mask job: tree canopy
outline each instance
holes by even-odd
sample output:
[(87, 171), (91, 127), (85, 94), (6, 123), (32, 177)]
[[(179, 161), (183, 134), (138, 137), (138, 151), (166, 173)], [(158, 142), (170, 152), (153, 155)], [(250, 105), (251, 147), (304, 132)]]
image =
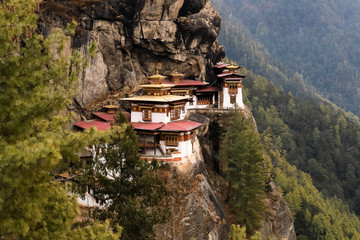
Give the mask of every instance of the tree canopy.
[(330, 103), (326, 105), (292, 96), (291, 92), (286, 95), (281, 88), (277, 88), (263, 77), (253, 75), (245, 70), (244, 74), (249, 75), (243, 84), (246, 105), (251, 109), (258, 126), (267, 155), (271, 157), (274, 168), (274, 181), (280, 187), (289, 206), (295, 218), (295, 228), (299, 239), (358, 239), (360, 231), (360, 221), (352, 212), (359, 214), (358, 207), (358, 165), (359, 154), (358, 149), (360, 126), (358, 118), (351, 114), (346, 113)]
[(73, 133), (63, 129), (63, 123), (67, 121), (66, 117), (61, 116), (57, 113), (64, 109), (72, 96), (77, 78), (76, 70), (82, 61), (75, 55), (70, 59), (61, 58), (62, 43), (65, 39), (64, 34), (60, 31), (45, 37), (35, 32), (37, 16), (34, 12), (36, 8), (35, 1), (7, 1), (1, 3), (0, 12), (0, 187), (0, 237), (8, 239), (117, 239), (119, 235), (108, 231), (108, 225), (95, 224), (86, 228), (73, 228), (78, 213), (76, 199), (70, 195), (65, 185), (55, 181), (52, 173), (60, 163), (64, 162), (66, 156), (68, 161), (78, 159), (75, 153), (87, 144), (85, 140), (85, 135)]
[(221, 145), (220, 157), (228, 160), (228, 165), (227, 178), (229, 182), (229, 196), (228, 198), (231, 209), (236, 215), (236, 222), (246, 227), (247, 231), (251, 233), (260, 228), (260, 223), (264, 216), (264, 210), (265, 188), (269, 166), (268, 166), (262, 150), (260, 138), (254, 127), (254, 123), (250, 117), (246, 117), (245, 114), (239, 111), (234, 114)]
[(119, 225), (123, 227), (122, 239), (155, 239), (154, 225), (165, 221), (168, 213), (167, 210), (158, 205), (166, 193), (165, 185), (158, 178), (156, 172), (158, 168), (156, 159), (150, 163), (146, 160), (140, 159), (137, 134), (136, 133), (123, 115), (121, 114), (116, 118), (115, 125), (119, 126), (112, 129), (110, 137), (103, 141), (97, 142), (93, 150), (94, 157), (88, 161), (85, 168), (80, 169), (81, 173), (76, 180), (80, 185), (84, 191), (91, 189), (91, 194), (98, 202), (100, 206), (95, 208), (92, 212), (91, 217), (103, 221), (108, 220), (115, 226)]

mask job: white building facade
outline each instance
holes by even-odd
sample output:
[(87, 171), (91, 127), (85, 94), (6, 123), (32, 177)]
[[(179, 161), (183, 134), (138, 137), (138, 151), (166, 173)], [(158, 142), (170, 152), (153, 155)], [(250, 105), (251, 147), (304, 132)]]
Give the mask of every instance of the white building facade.
[[(165, 85), (162, 81), (165, 77), (158, 74), (150, 77), (151, 84), (141, 86), (146, 91), (146, 95), (122, 99), (122, 100), (131, 102), (131, 123), (139, 136), (139, 141), (142, 158), (149, 160), (156, 159), (162, 162), (174, 162), (172, 163), (182, 162), (191, 159), (195, 151), (194, 144), (197, 140), (197, 130), (203, 124), (185, 119), (186, 112), (192, 98), (188, 90), (184, 89), (191, 84), (200, 84), (191, 82), (182, 83), (178, 82), (173, 84), (166, 83)], [(178, 88), (175, 92), (180, 95), (172, 94), (172, 90), (177, 84)]]

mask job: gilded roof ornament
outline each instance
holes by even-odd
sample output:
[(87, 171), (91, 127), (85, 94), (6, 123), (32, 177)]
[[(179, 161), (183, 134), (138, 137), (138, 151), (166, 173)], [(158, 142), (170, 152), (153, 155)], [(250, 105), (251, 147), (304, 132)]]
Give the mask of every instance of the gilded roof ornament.
[(156, 69), (156, 74), (149, 77), (149, 79), (153, 81), (153, 83), (161, 83), (162, 80), (166, 78), (166, 76), (160, 75), (158, 71), (158, 69)]
[(226, 68), (231, 69), (236, 69), (240, 68), (237, 64), (236, 65), (234, 61), (231, 61), (231, 64), (227, 66), (226, 67)]

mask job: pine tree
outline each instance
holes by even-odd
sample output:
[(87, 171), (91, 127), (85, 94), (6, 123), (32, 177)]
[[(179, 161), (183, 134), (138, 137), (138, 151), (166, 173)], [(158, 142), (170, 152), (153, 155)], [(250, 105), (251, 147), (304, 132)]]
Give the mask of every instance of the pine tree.
[(227, 129), (220, 153), (222, 158), (228, 159), (228, 169), (227, 176), (229, 183), (229, 195), (228, 200), (232, 210), (236, 216), (237, 223), (246, 227), (248, 233), (252, 233), (261, 226), (260, 222), (263, 218), (264, 210), (265, 188), (265, 184), (267, 177), (266, 163), (261, 146), (259, 134), (255, 131), (253, 122), (242, 113), (238, 111), (233, 117), (229, 127)]
[(248, 239), (253, 240), (260, 240), (261, 238), (261, 236), (259, 232), (257, 232), (252, 236), (249, 239), (246, 235), (246, 227), (241, 227), (240, 225), (236, 225), (232, 224), (230, 227), (229, 238), (231, 240), (244, 240)]
[[(84, 136), (63, 130), (62, 125), (67, 119), (56, 114), (65, 107), (71, 98), (77, 78), (76, 69), (81, 61), (75, 56), (70, 60), (61, 58), (62, 43), (64, 36), (61, 30), (45, 38), (35, 32), (37, 17), (33, 12), (36, 7), (35, 1), (11, 1), (2, 1), (0, 8), (0, 235), (2, 239), (98, 239), (96, 232), (106, 231), (106, 226), (97, 225), (93, 228), (89, 227), (85, 229), (73, 228), (73, 224), (76, 222), (77, 208), (76, 200), (69, 194), (64, 185), (54, 181), (52, 172), (64, 159), (64, 155), (76, 160), (75, 152), (85, 145)], [(118, 236), (111, 234), (105, 234), (112, 240)], [(80, 237), (87, 232), (93, 237)], [(69, 74), (69, 68), (74, 70)]]
[(159, 180), (156, 174), (157, 164), (155, 160), (150, 163), (144, 160), (140, 159), (137, 135), (121, 112), (116, 119), (115, 127), (111, 130), (110, 140), (99, 142), (94, 148), (94, 156), (92, 160), (88, 162), (78, 181), (84, 187), (91, 189), (92, 195), (98, 202), (102, 206), (93, 210), (92, 217), (96, 219), (103, 220), (109, 219), (112, 223), (117, 224), (123, 227), (122, 239), (152, 239), (155, 237), (153, 227), (156, 224), (164, 222), (167, 215), (167, 210), (159, 207), (159, 203), (166, 192), (164, 186)]

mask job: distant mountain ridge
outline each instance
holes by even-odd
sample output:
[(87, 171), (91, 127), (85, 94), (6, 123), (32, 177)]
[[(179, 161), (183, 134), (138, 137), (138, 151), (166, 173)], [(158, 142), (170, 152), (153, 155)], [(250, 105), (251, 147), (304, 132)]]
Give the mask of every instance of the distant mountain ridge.
[[(332, 0), (321, 2), (285, 0), (271, 1), (267, 0), (261, 1), (254, 1), (242, 0), (238, 1), (228, 0), (214, 0), (213, 3), (225, 21), (229, 21), (233, 25), (247, 31), (252, 38), (262, 44), (272, 57), (278, 59), (291, 70), (300, 73), (308, 83), (316, 88), (319, 93), (339, 106), (358, 115), (360, 114), (360, 107), (357, 103), (360, 99), (360, 75), (358, 71), (360, 64), (360, 13), (360, 3), (353, 1), (338, 1)], [(235, 59), (245, 56), (234, 56), (234, 49), (230, 49), (220, 34), (220, 42), (224, 44), (228, 56)], [(275, 78), (263, 75), (278, 84), (284, 85)]]

